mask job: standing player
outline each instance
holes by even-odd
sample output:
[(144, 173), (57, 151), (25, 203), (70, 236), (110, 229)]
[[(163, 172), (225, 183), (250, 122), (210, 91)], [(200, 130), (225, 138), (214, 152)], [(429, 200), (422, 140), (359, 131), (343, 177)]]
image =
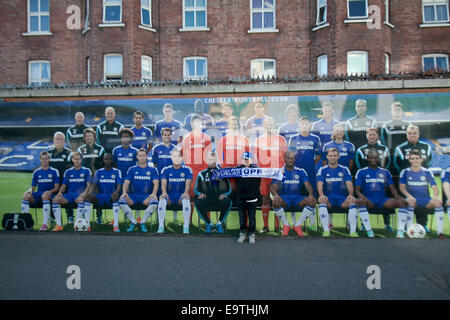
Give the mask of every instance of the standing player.
[[(54, 135), (53, 139), (54, 147), (48, 150), (50, 158), (50, 167), (55, 168), (59, 173), (60, 181), (61, 183), (65, 171), (71, 167), (70, 158), (72, 151), (64, 146), (65, 140), (65, 136), (63, 132), (57, 131)], [(66, 209), (66, 212), (69, 225), (74, 222), (73, 213), (73, 209), (69, 208), (71, 209)]]
[(331, 101), (326, 101), (322, 103), (322, 119), (312, 124), (312, 130), (311, 128), (312, 133), (318, 136), (320, 140), (322, 147), (332, 139), (333, 130), (337, 124), (341, 123), (333, 118), (334, 109), (333, 105)]
[(40, 159), (41, 167), (37, 169), (33, 172), (32, 179), (31, 188), (24, 194), (22, 202), (21, 211), (23, 213), (30, 213), (30, 204), (42, 205), (43, 209), (43, 223), (39, 231), (48, 231), (48, 221), (50, 217), (50, 207), (51, 209), (50, 201), (54, 195), (58, 192), (60, 185), (60, 177), (57, 170), (49, 166), (49, 155), (47, 151), (42, 151), (40, 154)]
[[(443, 222), (444, 210), (442, 206), (442, 201), (438, 198), (439, 192), (432, 172), (422, 166), (423, 160), (421, 153), (417, 150), (412, 150), (409, 155), (410, 168), (407, 168), (401, 171), (400, 176), (400, 191), (406, 198), (408, 204), (406, 222), (406, 229), (413, 221), (414, 213), (414, 209), (418, 207), (430, 209), (434, 209), (437, 228), (437, 233), (440, 238), (444, 238), (443, 233)], [(399, 231), (403, 232), (404, 228), (404, 224), (399, 227), (397, 236), (401, 236)], [(431, 198), (429, 190), (430, 186), (433, 191), (433, 195)]]
[(194, 103), (194, 113), (188, 115), (185, 119), (184, 124), (184, 128), (189, 131), (193, 130), (192, 122), (192, 118), (195, 117), (199, 117), (202, 123), (202, 128), (203, 132), (204, 132), (209, 129), (214, 127), (214, 121), (212, 117), (208, 114), (204, 112), (204, 103), (201, 99), (197, 99)]
[(97, 143), (105, 148), (105, 152), (111, 153), (114, 147), (118, 146), (120, 144), (120, 140), (118, 137), (118, 133), (124, 128), (122, 124), (116, 121), (116, 113), (114, 107), (107, 107), (105, 110), (105, 116), (106, 120), (98, 124), (96, 131), (97, 135)]
[(215, 128), (219, 130), (222, 134), (222, 137), (226, 135), (229, 128), (229, 122), (230, 120), (233, 116), (233, 109), (230, 103), (223, 103), (222, 106), (222, 111), (223, 117), (215, 122)]
[(180, 121), (173, 119), (173, 105), (169, 103), (164, 104), (162, 111), (164, 116), (164, 118), (163, 119), (156, 122), (155, 127), (154, 133), (154, 137), (159, 139), (159, 141), (161, 141), (162, 129), (165, 128), (170, 128), (172, 132), (183, 127)]
[(411, 123), (407, 121), (403, 120), (403, 107), (402, 103), (398, 102), (394, 102), (391, 106), (391, 112), (392, 120), (389, 121), (383, 124), (381, 130), (381, 140), (383, 145), (387, 146), (392, 154), (394, 153), (396, 147), (407, 139), (406, 130)]
[(161, 173), (164, 167), (172, 165), (171, 152), (175, 147), (175, 146), (171, 141), (172, 136), (172, 132), (170, 128), (162, 128), (162, 142), (154, 146), (151, 151), (151, 156), (152, 162), (157, 170)]
[(303, 208), (303, 213), (298, 221), (294, 220), (292, 229), (301, 237), (304, 236), (303, 232), (301, 228), (301, 224), (310, 214), (314, 209), (315, 211), (316, 202), (313, 189), (309, 181), (308, 176), (305, 170), (294, 166), (295, 162), (295, 152), (290, 150), (286, 151), (284, 159), (285, 163), (283, 170), (283, 178), (281, 181), (274, 179), (271, 184), (270, 189), (273, 196), (273, 204), (274, 212), (283, 222), (282, 236), (287, 236), (291, 228), (286, 217), (284, 209), (290, 209), (296, 211), (301, 211)]
[(90, 169), (93, 174), (96, 170), (102, 167), (102, 159), (105, 153), (104, 148), (96, 143), (96, 132), (92, 128), (88, 128), (83, 132), (83, 136), (85, 144), (79, 147), (77, 151), (81, 153), (83, 160), (81, 165)]
[(221, 168), (226, 168), (238, 166), (240, 164), (240, 160), (243, 153), (250, 151), (250, 146), (248, 138), (241, 134), (239, 130), (239, 119), (236, 117), (231, 117), (229, 121), (229, 129), (227, 135), (219, 139), (217, 146), (218, 162)]
[(66, 132), (66, 140), (67, 144), (72, 151), (77, 151), (80, 146), (84, 144), (84, 130), (90, 128), (90, 127), (84, 124), (85, 117), (83, 113), (78, 111), (75, 115), (75, 125), (71, 126)]
[[(284, 153), (288, 150), (286, 140), (281, 136), (274, 133), (274, 119), (271, 117), (266, 117), (263, 122), (266, 133), (255, 140), (253, 150), (253, 154), (255, 154), (257, 159), (257, 166), (261, 168), (280, 168), (284, 166)], [(270, 185), (273, 179), (267, 178), (261, 178), (260, 191), (262, 198), (262, 213), (264, 226), (261, 232), (268, 232), (269, 228), (268, 221), (270, 209)], [(276, 229), (278, 229), (278, 217), (276, 220)]]
[[(350, 171), (347, 167), (343, 166), (338, 163), (339, 157), (339, 151), (335, 148), (330, 148), (327, 152), (328, 165), (323, 166), (318, 170), (317, 177), (317, 184), (319, 208), (319, 215), (324, 229), (323, 236), (327, 237), (330, 236), (328, 217), (329, 217), (328, 210), (333, 207), (339, 207), (348, 211), (348, 219), (350, 226), (350, 237), (359, 237), (356, 232), (357, 218), (357, 211), (356, 200), (354, 197), (354, 190)], [(371, 230), (368, 211), (360, 211), (360, 216), (366, 226), (368, 237), (374, 237), (373, 231)]]
[[(74, 152), (71, 157), (73, 163), (73, 167), (65, 171), (62, 183), (58, 193), (53, 201), (53, 210), (57, 223), (53, 231), (63, 231), (61, 220), (61, 209), (60, 205), (64, 205), (70, 203), (76, 203), (78, 207), (76, 217), (77, 220), (83, 218), (90, 221), (91, 209), (91, 204), (89, 201), (89, 193), (92, 177), (91, 170), (82, 166), (82, 155), (78, 152)], [(91, 231), (90, 226), (88, 231)]]
[(344, 140), (345, 133), (344, 128), (341, 124), (336, 124), (333, 129), (332, 140), (323, 145), (322, 150), (322, 164), (323, 166), (327, 164), (327, 154), (329, 149), (334, 148), (339, 151), (339, 164), (349, 168), (351, 171), (354, 165), (355, 149), (354, 145), (350, 142)]
[(450, 212), (449, 208), (450, 204), (450, 168), (446, 169), (448, 170), (442, 170), (441, 177), (442, 186), (443, 194), (445, 195), (446, 199), (445, 206), (446, 206), (449, 222), (450, 220)]
[(159, 197), (158, 212), (158, 216), (159, 224), (158, 233), (164, 233), (164, 223), (167, 207), (177, 210), (182, 209), (184, 221), (183, 232), (185, 234), (189, 234), (189, 228), (191, 209), (189, 192), (192, 181), (192, 169), (182, 164), (182, 156), (180, 150), (174, 148), (171, 152), (171, 159), (173, 164), (162, 169), (160, 177), (161, 179), (161, 196)]
[(149, 148), (149, 144), (152, 134), (151, 130), (143, 125), (144, 120), (145, 116), (143, 112), (141, 111), (136, 111), (133, 113), (133, 117), (134, 125), (131, 129), (131, 130), (134, 134), (134, 139), (132, 143), (132, 146), (138, 150), (143, 147), (146, 150), (150, 149)]
[(265, 107), (263, 103), (261, 102), (257, 102), (254, 107), (255, 115), (250, 117), (246, 122), (244, 128), (244, 130), (247, 136), (249, 136), (257, 138), (262, 134), (265, 129), (264, 126), (264, 122), (267, 117), (268, 119), (268, 117), (265, 113)]
[(139, 224), (142, 232), (148, 232), (145, 223), (147, 220), (153, 213), (158, 205), (157, 194), (159, 186), (159, 175), (156, 169), (148, 166), (147, 157), (147, 151), (144, 149), (140, 149), (137, 154), (138, 164), (128, 169), (127, 175), (124, 180), (122, 194), (119, 201), (120, 207), (124, 213), (124, 215), (130, 219), (130, 226), (126, 231), (131, 233), (139, 222), (133, 216), (131, 208), (129, 208), (135, 204), (141, 204), (147, 207), (145, 211), (144, 217)]
[(96, 171), (90, 191), (90, 201), (95, 205), (108, 205), (112, 204), (113, 212), (113, 219), (114, 223), (113, 230), (115, 232), (120, 232), (119, 227), (119, 200), (122, 181), (121, 171), (112, 167), (112, 155), (108, 153), (104, 155), (103, 160), (104, 167)]
[(294, 104), (291, 104), (286, 107), (285, 111), (285, 115), (288, 120), (289, 121), (279, 127), (278, 134), (282, 136), (288, 141), (293, 136), (299, 133), (300, 131), (299, 122), (298, 124), (298, 119), (300, 115), (298, 106)]
[(122, 177), (126, 177), (129, 168), (137, 164), (137, 155), (138, 149), (134, 148), (131, 144), (133, 140), (134, 134), (131, 130), (127, 128), (122, 128), (119, 133), (118, 136), (121, 141), (121, 145), (115, 147), (112, 151), (113, 162), (116, 166), (116, 168), (120, 170), (122, 174)]
[(377, 126), (375, 119), (366, 115), (367, 109), (367, 101), (363, 99), (357, 99), (355, 108), (356, 112), (356, 115), (348, 120), (345, 124), (346, 140), (352, 142), (356, 149), (360, 147), (365, 144), (366, 138), (365, 134), (367, 128), (376, 128)]
[(356, 164), (358, 169), (364, 168), (368, 165), (368, 161), (367, 157), (370, 150), (375, 150), (378, 154), (379, 159), (379, 163), (382, 168), (389, 169), (390, 165), (390, 153), (388, 148), (384, 145), (379, 142), (379, 137), (378, 132), (376, 128), (367, 128), (366, 130), (367, 144), (364, 145), (358, 148), (356, 152)]
[[(388, 170), (379, 166), (379, 155), (377, 149), (371, 149), (367, 155), (368, 166), (358, 170), (355, 179), (356, 193), (358, 196), (360, 211), (367, 211), (367, 208), (385, 208), (392, 209), (399, 208), (398, 217), (398, 229), (403, 237), (403, 230), (400, 230), (400, 223), (406, 213), (407, 202), (398, 194), (393, 182), (392, 176)], [(389, 188), (394, 198), (387, 197), (385, 189)]]

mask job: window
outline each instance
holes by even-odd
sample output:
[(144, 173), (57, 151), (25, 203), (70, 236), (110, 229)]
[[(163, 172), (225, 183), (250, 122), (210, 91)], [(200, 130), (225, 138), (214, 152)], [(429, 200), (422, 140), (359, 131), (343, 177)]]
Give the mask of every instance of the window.
[(151, 0), (141, 0), (141, 24), (145, 26), (151, 27), (152, 26), (151, 13)]
[(387, 53), (385, 53), (385, 74), (389, 74), (390, 72), (390, 55)]
[(104, 79), (107, 80), (121, 80), (122, 78), (123, 72), (122, 59), (122, 55), (118, 54), (107, 54), (104, 58)]
[(183, 59), (183, 75), (185, 80), (193, 80), (206, 79), (207, 75), (207, 59), (203, 57), (188, 57)]
[(48, 61), (30, 61), (29, 64), (29, 84), (32, 85), (39, 85), (50, 84), (50, 62)]
[(428, 54), (430, 55), (425, 55), (422, 57), (423, 67), (424, 72), (436, 70), (439, 71), (447, 71), (449, 70), (448, 65), (448, 55), (444, 54)]
[(368, 16), (368, 9), (367, 4), (368, 6), (367, 0), (347, 0), (347, 6), (348, 18), (367, 18)]
[(440, 23), (449, 21), (448, 0), (422, 0), (423, 14), (423, 23)]
[(366, 51), (351, 51), (347, 52), (347, 74), (350, 75), (355, 75), (368, 74), (368, 52)]
[(327, 76), (327, 55), (322, 55), (317, 58), (317, 73), (319, 77), (326, 76)]
[(327, 0), (317, 0), (317, 17), (316, 24), (319, 25), (325, 23), (327, 19)]
[(122, 1), (120, 0), (103, 0), (103, 22), (106, 23), (121, 23), (122, 19)]
[(183, 28), (207, 28), (207, 0), (183, 0)]
[(28, 32), (33, 33), (37, 33), (44, 32), (48, 33), (50, 30), (50, 23), (49, 0), (28, 0)]
[(275, 30), (275, 0), (251, 0), (251, 10), (250, 14), (251, 20), (251, 29), (254, 30)]
[(274, 77), (276, 74), (276, 61), (273, 59), (253, 59), (255, 60), (251, 60), (251, 77), (254, 78), (261, 78), (268, 79)]
[(152, 81), (152, 58), (148, 56), (142, 56), (141, 61), (141, 79), (144, 81)]

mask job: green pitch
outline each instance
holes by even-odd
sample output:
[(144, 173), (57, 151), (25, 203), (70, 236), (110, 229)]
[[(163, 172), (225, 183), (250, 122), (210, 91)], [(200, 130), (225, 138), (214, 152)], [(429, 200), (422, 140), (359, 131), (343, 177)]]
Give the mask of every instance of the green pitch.
[[(20, 212), (20, 207), (23, 194), (30, 186), (31, 180), (31, 173), (0, 172), (0, 219), (6, 213)], [(380, 238), (391, 238), (395, 237), (395, 232), (388, 232), (384, 230), (384, 225), (382, 215), (371, 215), (371, 224), (376, 236)], [(333, 223), (334, 227), (331, 234), (335, 236), (346, 236), (348, 233), (345, 227), (346, 222), (344, 214), (333, 214)], [(182, 212), (178, 212), (178, 222), (174, 224), (173, 217), (173, 213), (168, 210), (166, 218), (166, 233), (182, 233)], [(233, 211), (229, 213), (226, 224), (227, 228), (226, 233), (236, 235), (238, 234), (239, 226), (238, 212)], [(112, 232), (112, 227), (108, 224), (112, 219), (112, 210), (106, 210), (103, 215), (103, 224), (94, 226), (92, 231), (103, 232)], [(190, 231), (192, 234), (204, 232), (204, 225), (203, 221), (199, 220), (197, 213), (193, 212), (192, 225)], [(433, 238), (437, 237), (434, 217), (429, 216), (428, 221), (428, 228), (433, 231), (426, 237)], [(157, 217), (154, 213), (151, 220), (148, 224), (150, 232), (155, 233), (157, 229)], [(280, 233), (274, 232), (274, 216), (272, 211), (270, 211), (269, 226), (271, 231), (267, 235), (276, 235)], [(447, 237), (450, 237), (450, 224), (446, 214), (444, 217), (444, 232)], [(42, 209), (37, 209), (37, 222), (33, 229), (38, 230), (42, 223)], [(73, 226), (67, 223), (66, 215), (63, 208), (64, 231), (73, 232)], [(261, 213), (257, 211), (257, 230), (261, 230), (263, 226)], [(122, 233), (128, 225), (124, 220), (122, 212), (120, 213), (121, 219), (119, 225)], [(211, 218), (213, 222), (217, 222), (217, 212), (211, 212)], [(396, 224), (396, 217), (391, 217), (391, 225), (395, 230)], [(310, 232), (309, 235), (316, 236), (320, 236), (321, 232)], [(31, 208), (31, 213), (36, 223), (36, 217), (35, 210)], [(436, 178), (440, 191), (441, 187), (440, 178)], [(287, 213), (289, 221), (291, 221), (290, 213)], [(361, 237), (366, 237), (365, 233), (361, 232)], [(303, 228), (306, 234), (308, 234), (307, 228)], [(294, 235), (292, 229), (290, 235)]]

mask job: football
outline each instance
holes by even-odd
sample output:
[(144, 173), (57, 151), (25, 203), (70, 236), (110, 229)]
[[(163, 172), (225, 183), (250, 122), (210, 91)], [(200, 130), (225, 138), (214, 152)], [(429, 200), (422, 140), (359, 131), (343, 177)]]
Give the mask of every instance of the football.
[(79, 232), (88, 231), (89, 227), (90, 229), (90, 224), (88, 220), (84, 219), (77, 219), (74, 224), (74, 230)]
[(416, 224), (411, 224), (407, 230), (407, 234), (409, 238), (425, 238), (426, 232), (426, 231), (422, 225), (415, 223)]

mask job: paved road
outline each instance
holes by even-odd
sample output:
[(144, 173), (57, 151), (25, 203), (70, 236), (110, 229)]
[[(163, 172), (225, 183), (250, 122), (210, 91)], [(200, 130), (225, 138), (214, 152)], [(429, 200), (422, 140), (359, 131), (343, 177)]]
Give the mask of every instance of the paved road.
[[(450, 276), (450, 241), (435, 239), (418, 240), (378, 239), (330, 239), (312, 238), (302, 239), (270, 237), (258, 238), (256, 245), (234, 243), (236, 238), (224, 236), (141, 236), (70, 234), (15, 234), (0, 232), (0, 299), (450, 299), (450, 290), (441, 279)], [(81, 290), (69, 290), (66, 286), (67, 275), (66, 268), (70, 265), (78, 265), (81, 269)], [(368, 265), (378, 265), (381, 270), (381, 290), (367, 290), (366, 281), (369, 276), (366, 272)], [(428, 278), (437, 278), (436, 284)]]

